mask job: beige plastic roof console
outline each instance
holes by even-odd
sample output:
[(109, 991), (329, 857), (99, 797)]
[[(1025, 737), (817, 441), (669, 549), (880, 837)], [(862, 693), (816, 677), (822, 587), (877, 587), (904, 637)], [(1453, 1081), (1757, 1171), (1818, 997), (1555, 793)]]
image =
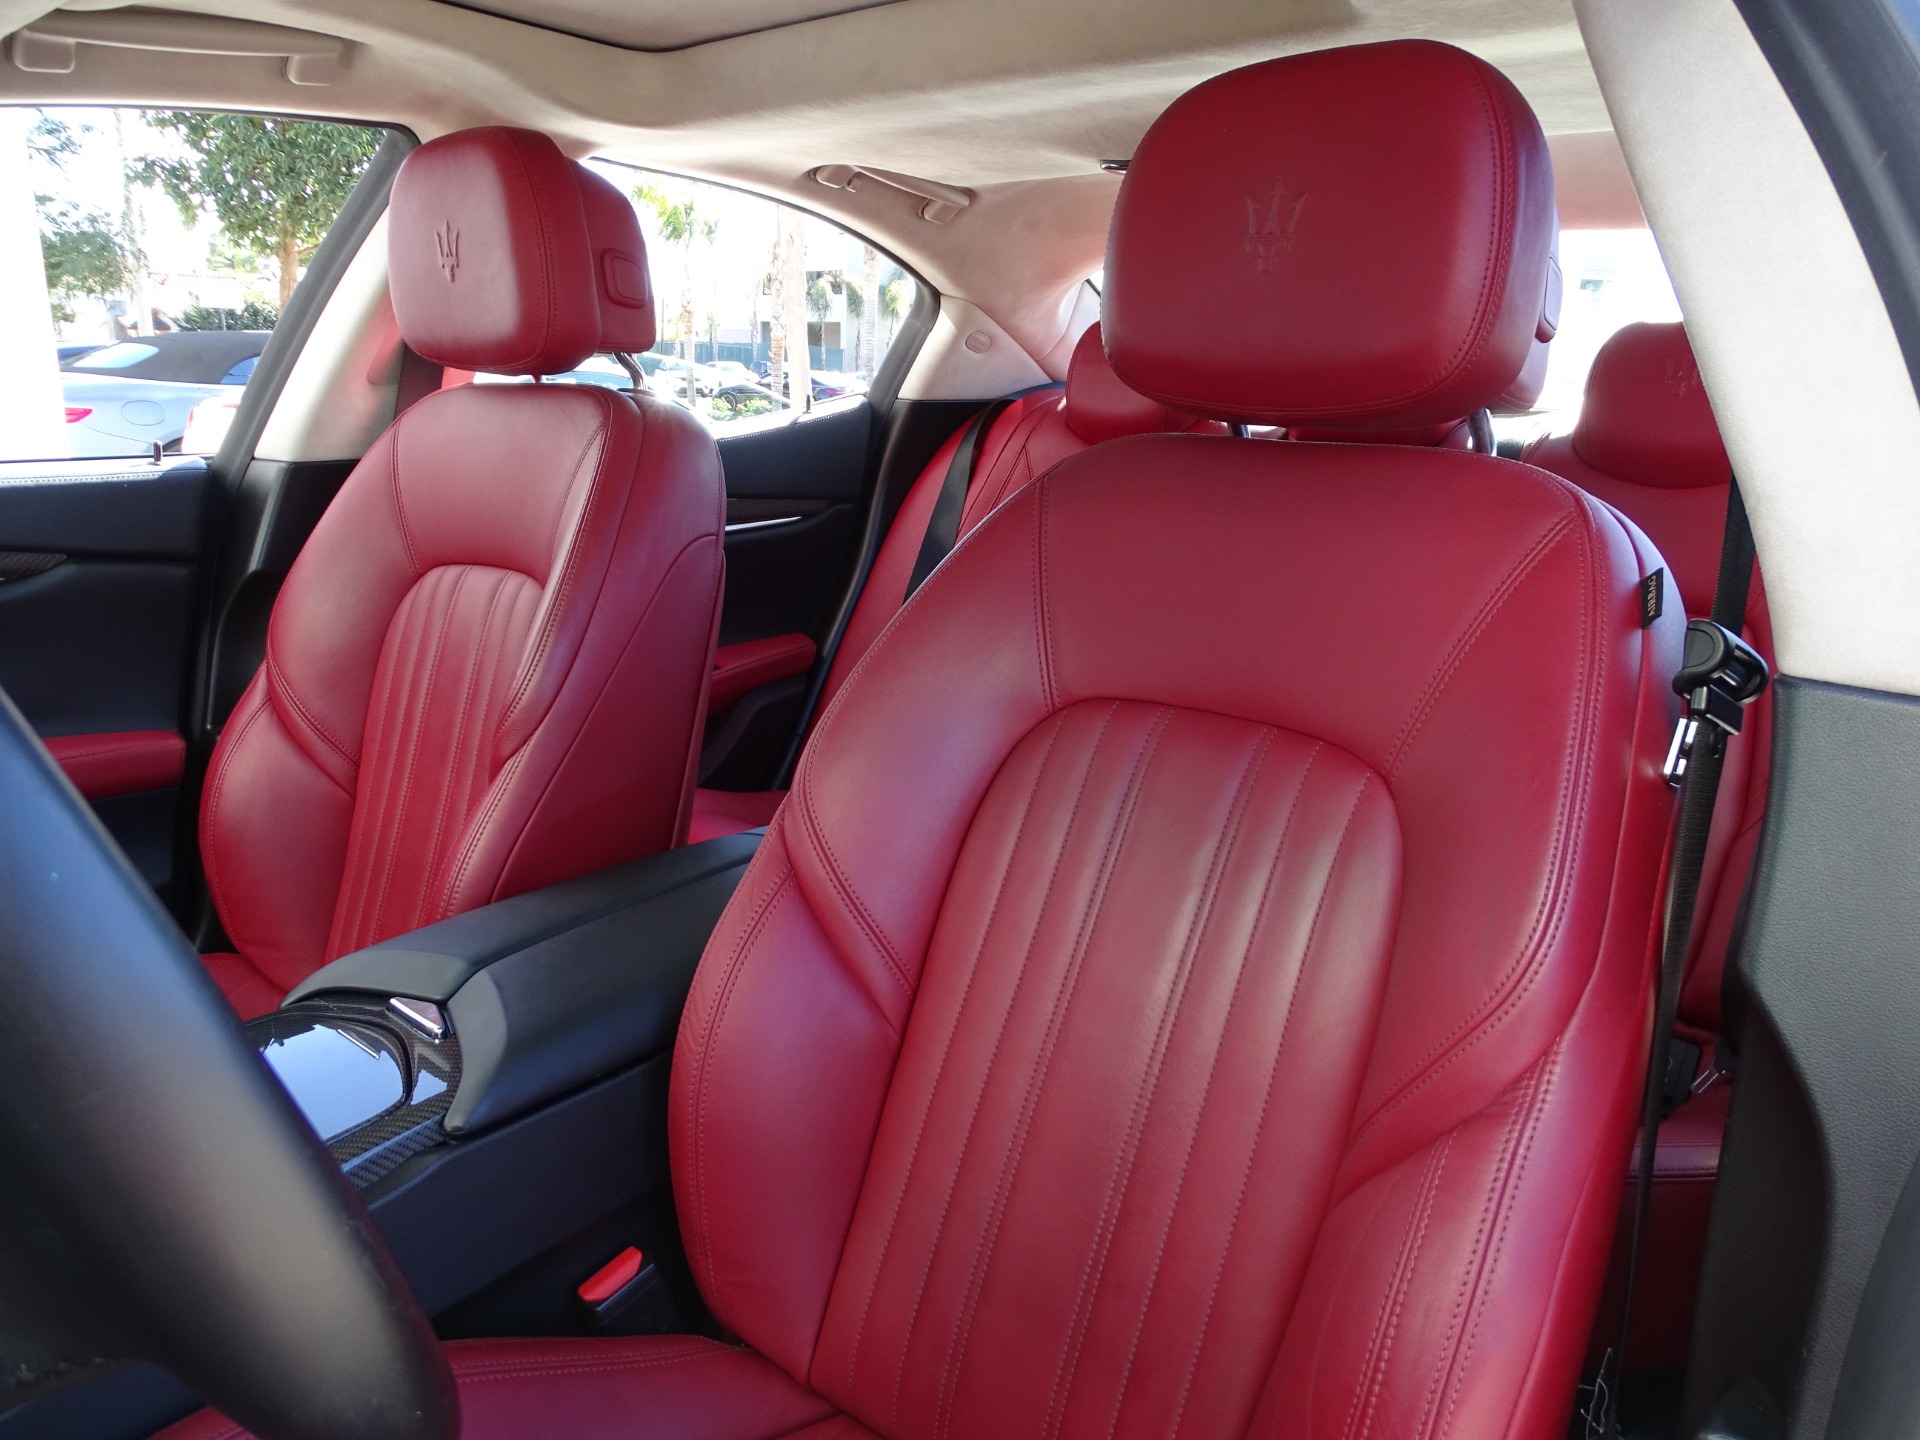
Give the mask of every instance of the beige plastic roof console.
[(919, 211), (921, 218), (936, 224), (944, 224), (971, 204), (975, 197), (971, 190), (888, 170), (840, 164), (820, 166), (809, 173), (821, 185), (836, 189), (857, 190), (870, 180), (903, 192), (922, 201)]
[(327, 86), (335, 79), (349, 44), (344, 40), (294, 28), (238, 19), (134, 8), (105, 11), (56, 11), (32, 22), (11, 37), (9, 47), (14, 66), (25, 72), (64, 74), (75, 71), (80, 45), (171, 53), (284, 59), (286, 79), (297, 86)]

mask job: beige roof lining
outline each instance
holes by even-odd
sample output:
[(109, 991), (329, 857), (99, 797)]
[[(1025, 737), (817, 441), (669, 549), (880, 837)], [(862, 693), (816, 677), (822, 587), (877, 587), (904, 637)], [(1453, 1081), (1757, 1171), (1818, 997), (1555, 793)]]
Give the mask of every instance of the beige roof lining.
[(722, 40), (901, 0), (694, 0), (517, 0), (442, 0), (470, 10), (519, 19), (536, 26), (629, 49), (667, 51)]
[[(518, 123), (549, 131), (573, 154), (592, 153), (788, 197), (868, 235), (948, 295), (969, 300), (1052, 373), (1065, 369), (1062, 309), (1078, 281), (1100, 265), (1117, 179), (1096, 169), (1101, 158), (1129, 155), (1148, 122), (1184, 88), (1233, 65), (1301, 49), (1416, 34), (1454, 40), (1502, 66), (1535, 104), (1550, 132), (1604, 132), (1609, 125), (1567, 0), (1216, 0), (1173, 6), (1154, 0), (909, 0), (661, 54), (624, 50), (431, 0), (150, 0), (151, 5), (319, 30), (351, 42), (333, 85), (292, 86), (276, 59), (178, 55), (157, 66), (149, 53), (86, 45), (72, 75), (31, 74), (0, 64), (0, 98), (219, 105), (402, 123), (424, 138), (475, 123)], [(924, 221), (911, 198), (882, 186), (836, 191), (806, 178), (815, 166), (845, 162), (906, 172), (973, 189), (975, 201), (944, 226)], [(35, 0), (0, 0), (0, 24), (17, 24), (46, 9)], [(1584, 142), (1580, 175), (1607, 173), (1606, 139)], [(1600, 209), (1622, 214), (1616, 193)]]

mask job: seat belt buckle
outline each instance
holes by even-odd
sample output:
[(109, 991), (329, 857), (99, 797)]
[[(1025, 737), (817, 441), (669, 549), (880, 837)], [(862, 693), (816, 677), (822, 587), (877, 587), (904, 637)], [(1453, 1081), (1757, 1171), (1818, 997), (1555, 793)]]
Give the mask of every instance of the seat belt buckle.
[(1766, 661), (1739, 635), (1709, 619), (1695, 619), (1688, 622), (1682, 665), (1673, 678), (1673, 689), (1685, 699), (1686, 708), (1677, 725), (1662, 771), (1670, 785), (1677, 787), (1683, 782), (1689, 761), (1703, 743), (1720, 749), (1728, 737), (1741, 732), (1745, 708), (1764, 691), (1771, 677)]
[(623, 1335), (673, 1333), (680, 1329), (677, 1309), (657, 1268), (637, 1249), (629, 1246), (578, 1287), (576, 1293), (593, 1331), (605, 1335)]

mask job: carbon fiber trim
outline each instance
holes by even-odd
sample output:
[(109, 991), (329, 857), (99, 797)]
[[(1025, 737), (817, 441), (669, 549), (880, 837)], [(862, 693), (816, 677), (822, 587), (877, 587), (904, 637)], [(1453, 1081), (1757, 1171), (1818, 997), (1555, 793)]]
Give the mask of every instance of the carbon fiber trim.
[(381, 1000), (336, 994), (327, 998), (301, 1001), (248, 1023), (247, 1029), (257, 1048), (287, 1039), (318, 1025), (361, 1032), (373, 1031), (404, 1064), (403, 1095), (410, 1097), (329, 1140), (328, 1147), (355, 1188), (365, 1189), (414, 1155), (447, 1141), (443, 1123), (462, 1075), (459, 1042), (450, 1030), (436, 1042), (400, 1018)]

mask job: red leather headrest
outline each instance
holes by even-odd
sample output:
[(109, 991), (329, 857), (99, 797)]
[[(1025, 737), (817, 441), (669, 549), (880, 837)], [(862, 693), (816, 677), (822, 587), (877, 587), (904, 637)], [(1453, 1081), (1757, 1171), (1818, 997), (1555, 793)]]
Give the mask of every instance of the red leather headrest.
[(1690, 488), (1725, 485), (1732, 471), (1682, 323), (1633, 323), (1616, 332), (1599, 350), (1590, 372), (1580, 415), (1570, 440), (1575, 453), (1588, 465), (1610, 476), (1647, 486)]
[(450, 134), (423, 145), (406, 160), (394, 182), (389, 211), (389, 283), (400, 331), (414, 351), (447, 367), (510, 374), (551, 374), (573, 368), (597, 348), (601, 333), (595, 273), (577, 168), (545, 134), (506, 127), (485, 127)]
[(656, 313), (643, 235), (632, 202), (612, 183), (589, 168), (575, 164), (593, 253), (600, 321), (599, 350), (638, 353), (651, 349), (657, 338)]
[(1155, 399), (1212, 418), (1289, 426), (1408, 429), (1458, 418), (1498, 399), (1519, 376), (1535, 341), (1552, 333), (1543, 320), (1555, 209), (1548, 148), (1528, 104), (1498, 71), (1463, 51), (1430, 41), (1398, 41), (1285, 57), (1220, 75), (1175, 101), (1141, 140), (1121, 189), (1109, 241), (1103, 311), (1108, 355), (1121, 380)]
[(1188, 428), (1195, 420), (1127, 387), (1116, 377), (1105, 355), (1100, 324), (1095, 324), (1082, 334), (1072, 353), (1063, 402), (1063, 412), (1069, 430), (1090, 445), (1111, 439)]

